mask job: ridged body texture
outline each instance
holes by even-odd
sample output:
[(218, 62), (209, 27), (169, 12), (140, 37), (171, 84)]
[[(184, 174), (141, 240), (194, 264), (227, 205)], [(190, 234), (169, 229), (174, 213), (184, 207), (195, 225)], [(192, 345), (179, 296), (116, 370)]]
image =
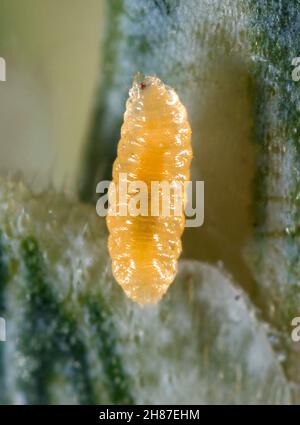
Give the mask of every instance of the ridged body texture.
[[(181, 237), (185, 224), (184, 206), (185, 202), (184, 182), (189, 180), (189, 169), (192, 156), (191, 143), (191, 132), (186, 110), (173, 89), (164, 85), (158, 78), (150, 76), (145, 77), (137, 76), (134, 81), (133, 86), (129, 93), (118, 149), (118, 155), (113, 167), (113, 181), (116, 191), (109, 190), (109, 198), (110, 208), (107, 217), (109, 233), (108, 247), (112, 260), (113, 275), (129, 297), (140, 304), (155, 303), (160, 299), (174, 279), (177, 272), (177, 262), (181, 252)], [(124, 201), (119, 193), (121, 173), (127, 177), (127, 188), (130, 183), (138, 181), (144, 182), (147, 188), (147, 215), (144, 208), (140, 215), (133, 216), (130, 212), (126, 215), (112, 213), (111, 205), (116, 198), (115, 211), (120, 211)], [(170, 211), (164, 211), (162, 205), (165, 193), (160, 185), (159, 194), (159, 213), (155, 215), (151, 214), (151, 208), (158, 199), (151, 196), (152, 182), (169, 182), (181, 189), (181, 193), (171, 189), (168, 204)], [(126, 192), (125, 204), (129, 205), (139, 190)]]

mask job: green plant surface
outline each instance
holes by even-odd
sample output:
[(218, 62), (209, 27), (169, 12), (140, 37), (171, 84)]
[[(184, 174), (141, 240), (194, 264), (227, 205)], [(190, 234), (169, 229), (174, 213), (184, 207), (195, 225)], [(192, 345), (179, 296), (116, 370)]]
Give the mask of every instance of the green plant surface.
[[(205, 180), (205, 224), (199, 229), (187, 229), (184, 236), (183, 256), (209, 262), (221, 261), (258, 308), (263, 319), (271, 324), (270, 338), (295, 389), (295, 399), (299, 399), (300, 368), (299, 345), (291, 340), (291, 320), (299, 314), (300, 293), (299, 282), (300, 245), (299, 240), (299, 126), (300, 84), (292, 80), (292, 58), (299, 56), (299, 1), (203, 1), (153, 1), (119, 0), (108, 5), (108, 23), (107, 42), (106, 66), (96, 98), (102, 109), (96, 109), (91, 128), (98, 130), (91, 133), (88, 143), (94, 166), (86, 160), (89, 172), (87, 180), (83, 171), (81, 197), (84, 201), (93, 199), (97, 180), (109, 175), (102, 172), (105, 164), (106, 170), (111, 170), (111, 163), (115, 156), (126, 93), (131, 84), (132, 75), (137, 71), (156, 74), (175, 89), (187, 107), (192, 125), (194, 158), (192, 168), (192, 178)], [(95, 146), (103, 148), (102, 154), (95, 150)]]
[(253, 242), (247, 259), (251, 265), (256, 284), (256, 302), (260, 306), (265, 318), (278, 329), (277, 342), (285, 359), (284, 363), (289, 379), (295, 383), (295, 392), (298, 402), (300, 397), (299, 386), (300, 382), (299, 343), (292, 342), (290, 336), (291, 320), (300, 313), (300, 257), (299, 216), (300, 171), (299, 167), (300, 153), (299, 135), (300, 131), (299, 116), (300, 94), (300, 85), (292, 79), (292, 58), (299, 56), (300, 34), (299, 36), (300, 12), (298, 1), (257, 1), (251, 5), (250, 36), (251, 46), (255, 64), (253, 78), (253, 141), (256, 146), (256, 167), (254, 185), (254, 208), (255, 214)]
[(3, 343), (4, 353), (0, 366), (2, 382), (5, 374), (4, 397), (11, 403), (41, 404), (46, 403), (113, 403), (117, 404), (148, 403), (290, 403), (290, 389), (279, 362), (271, 347), (265, 328), (256, 318), (256, 311), (244, 291), (231, 282), (231, 278), (221, 269), (195, 261), (182, 261), (177, 279), (161, 302), (143, 309), (128, 299), (112, 277), (107, 251), (105, 226), (92, 207), (70, 202), (49, 190), (47, 194), (33, 194), (23, 184), (2, 181), (0, 185), (0, 224), (5, 255), (1, 265), (7, 269), (7, 282), (5, 288), (5, 318), (7, 322), (7, 342)]
[(299, 55), (299, 1), (183, 0), (107, 0), (101, 73), (79, 181), (81, 202), (93, 202), (97, 181), (110, 177), (112, 163), (115, 157), (126, 98), (134, 73), (156, 74), (166, 83), (174, 87), (188, 110), (193, 131), (193, 178), (205, 180), (205, 223), (200, 229), (186, 229), (184, 241), (184, 259), (180, 261), (179, 275), (161, 303), (143, 309), (128, 300), (112, 277), (104, 222), (97, 216), (93, 206), (70, 201), (49, 189), (46, 193), (32, 193), (23, 183), (1, 180), (0, 185), (0, 313), (7, 321), (7, 343), (0, 342), (0, 403), (56, 404), (57, 403), (85, 404), (234, 403), (296, 404), (300, 399), (300, 376), (299, 343), (292, 342), (290, 325), (292, 318), (299, 315), (299, 181), (299, 83), (292, 80), (292, 59)]

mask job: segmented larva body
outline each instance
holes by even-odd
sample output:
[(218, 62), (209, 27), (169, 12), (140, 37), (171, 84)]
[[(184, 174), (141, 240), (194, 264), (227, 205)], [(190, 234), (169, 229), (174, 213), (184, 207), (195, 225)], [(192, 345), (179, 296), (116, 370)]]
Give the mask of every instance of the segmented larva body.
[[(118, 149), (118, 155), (113, 167), (113, 182), (118, 193), (121, 173), (127, 173), (127, 183), (139, 181), (144, 181), (148, 189), (148, 215), (133, 216), (129, 214), (122, 216), (107, 214), (107, 224), (110, 232), (108, 246), (112, 261), (113, 275), (129, 297), (140, 304), (153, 303), (157, 302), (167, 290), (177, 274), (177, 262), (181, 252), (181, 237), (185, 224), (184, 206), (185, 202), (184, 182), (189, 180), (189, 170), (192, 157), (191, 140), (191, 132), (186, 110), (173, 89), (165, 85), (156, 77), (148, 76), (135, 79), (127, 101)], [(160, 181), (174, 182), (182, 188), (182, 196), (178, 199), (181, 206), (180, 214), (173, 214), (178, 197), (171, 191), (169, 203), (171, 215), (161, 214), (155, 216), (151, 215), (151, 183)], [(135, 193), (129, 193), (126, 197), (126, 203), (130, 202)], [(109, 189), (108, 202), (112, 202), (112, 191)], [(117, 196), (116, 206), (120, 208), (121, 200)]]

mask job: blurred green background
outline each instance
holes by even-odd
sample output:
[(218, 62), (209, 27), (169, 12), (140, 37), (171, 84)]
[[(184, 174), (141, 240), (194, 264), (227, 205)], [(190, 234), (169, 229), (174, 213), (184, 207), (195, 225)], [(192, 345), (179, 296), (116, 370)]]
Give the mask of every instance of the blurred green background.
[(76, 192), (76, 176), (94, 93), (99, 73), (100, 50), (103, 16), (103, 0), (66, 0), (62, 1), (56, 0), (0, 0), (0, 56), (5, 58), (7, 65), (7, 81), (0, 84), (0, 127), (1, 131), (0, 146), (0, 174), (24, 173), (36, 188), (46, 187), (51, 183), (59, 190), (64, 189), (71, 194)]

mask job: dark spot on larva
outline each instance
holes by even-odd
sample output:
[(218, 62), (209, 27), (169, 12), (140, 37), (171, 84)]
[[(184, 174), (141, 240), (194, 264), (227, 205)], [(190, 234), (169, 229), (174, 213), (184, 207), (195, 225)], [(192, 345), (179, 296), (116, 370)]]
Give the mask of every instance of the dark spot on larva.
[(235, 300), (237, 301), (242, 297), (240, 296), (242, 295), (238, 294), (236, 295), (235, 296)]
[(146, 84), (145, 83), (141, 83), (140, 85), (140, 89), (143, 90), (146, 88)]

